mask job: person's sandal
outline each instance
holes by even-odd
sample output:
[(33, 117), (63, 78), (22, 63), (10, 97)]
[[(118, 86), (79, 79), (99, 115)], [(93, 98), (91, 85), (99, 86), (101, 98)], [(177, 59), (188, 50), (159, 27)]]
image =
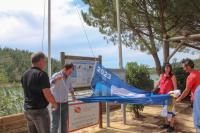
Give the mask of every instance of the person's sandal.
[(161, 125), (160, 128), (161, 129), (165, 129), (170, 127), (170, 125), (164, 124), (165, 125)]
[(169, 126), (167, 129), (167, 132), (173, 132), (174, 131), (174, 127)]

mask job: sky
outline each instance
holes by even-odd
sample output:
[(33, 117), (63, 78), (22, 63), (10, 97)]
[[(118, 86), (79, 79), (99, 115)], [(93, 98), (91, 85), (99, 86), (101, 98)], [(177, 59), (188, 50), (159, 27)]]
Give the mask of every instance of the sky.
[[(68, 55), (86, 56), (95, 57), (102, 54), (103, 64), (105, 67), (114, 68), (118, 68), (118, 46), (108, 42), (103, 39), (103, 35), (99, 32), (97, 28), (87, 26), (82, 19), (80, 13), (81, 10), (86, 10), (87, 6), (82, 3), (81, 0), (51, 0), (52, 6), (52, 11), (51, 9), (52, 17), (52, 21), (51, 26), (52, 30), (52, 57), (59, 60), (60, 52), (64, 52)], [(31, 52), (38, 51), (44, 51), (47, 55), (47, 35), (47, 4), (48, 0), (0, 0), (0, 47), (2, 48), (6, 47), (10, 48), (14, 48), (31, 51)], [(144, 64), (150, 67), (155, 67), (154, 62), (152, 56), (141, 52), (137, 50), (130, 49), (123, 46), (123, 65), (125, 66), (127, 62), (136, 62), (140, 64)], [(199, 54), (193, 54), (179, 53), (174, 57), (180, 60), (186, 57), (194, 59), (199, 58)], [(162, 55), (162, 50), (158, 54), (161, 61), (163, 60)], [(44, 29), (44, 42), (43, 39), (43, 20), (45, 20)], [(88, 41), (85, 34), (84, 29), (88, 37)], [(44, 8), (45, 10), (45, 16), (44, 13)]]

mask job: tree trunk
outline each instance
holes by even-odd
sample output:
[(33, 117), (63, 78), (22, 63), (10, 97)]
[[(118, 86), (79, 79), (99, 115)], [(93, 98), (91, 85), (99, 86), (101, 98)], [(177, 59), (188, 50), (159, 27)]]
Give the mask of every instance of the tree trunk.
[(163, 52), (164, 62), (162, 63), (166, 64), (164, 63), (169, 63), (168, 59), (169, 55), (169, 42), (167, 41), (163, 41)]
[(138, 110), (137, 109), (133, 109), (133, 112), (135, 116), (135, 118), (140, 118), (140, 114)]
[(156, 66), (156, 71), (159, 76), (161, 73), (161, 64), (157, 53), (152, 53), (153, 58)]
[[(165, 38), (166, 40), (168, 36), (167, 35), (166, 29), (165, 25), (166, 27), (164, 17), (164, 12), (166, 4), (166, 0), (160, 0), (160, 15), (161, 29), (161, 38), (163, 39)], [(164, 65), (166, 63), (168, 63), (169, 51), (169, 42), (167, 41), (163, 41), (163, 59), (164, 63), (163, 61)]]

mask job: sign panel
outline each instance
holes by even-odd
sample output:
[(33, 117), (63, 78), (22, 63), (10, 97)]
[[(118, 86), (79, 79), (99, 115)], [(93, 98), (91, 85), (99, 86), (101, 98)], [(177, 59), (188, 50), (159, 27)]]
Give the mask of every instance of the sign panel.
[(72, 60), (68, 59), (64, 61), (68, 63), (73, 63), (75, 67), (73, 72), (71, 76), (70, 77), (70, 81), (72, 82), (72, 86), (75, 88), (82, 87), (89, 87), (91, 84), (92, 77), (95, 66), (95, 62), (94, 61), (76, 60)]
[(99, 103), (82, 103), (83, 102), (79, 103), (71, 104), (69, 106), (69, 127), (68, 131), (73, 131), (88, 127), (94, 125), (98, 124), (99, 120)]

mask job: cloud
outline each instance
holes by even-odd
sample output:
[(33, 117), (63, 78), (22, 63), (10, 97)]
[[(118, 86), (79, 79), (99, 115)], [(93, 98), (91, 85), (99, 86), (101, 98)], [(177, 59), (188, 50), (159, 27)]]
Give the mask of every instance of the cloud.
[(0, 0), (0, 11), (3, 12), (1, 11), (10, 12), (28, 12), (35, 15), (40, 15), (42, 11), (43, 1), (44, 0), (19, 0), (15, 1), (11, 0)]
[(29, 0), (20, 0), (16, 1), (10, 0), (3, 1), (5, 0), (0, 0), (0, 35), (1, 45), (8, 47), (14, 47), (23, 48), (29, 45), (29, 47), (38, 47), (39, 42), (41, 41), (42, 29), (42, 16), (43, 18), (42, 9), (42, 1), (38, 0), (33, 0), (35, 1)]
[[(29, 24), (27, 18), (26, 20), (24, 19), (18, 18), (14, 16), (11, 16), (7, 18), (1, 18), (0, 25), (0, 40), (10, 43), (14, 43), (15, 42), (19, 43), (24, 42), (31, 40), (31, 42), (38, 40), (38, 35), (40, 32), (39, 28), (35, 28), (35, 26)], [(28, 39), (30, 40), (27, 40)]]
[[(99, 32), (97, 28), (90, 27), (85, 24), (80, 16), (80, 10), (89, 8), (78, 0), (52, 0), (52, 6), (51, 10), (52, 16), (51, 20), (52, 34), (52, 53), (53, 57), (58, 59), (61, 51), (65, 52), (68, 54), (83, 56), (92, 56), (90, 57), (101, 55), (103, 56), (103, 64), (107, 67), (118, 67), (118, 46), (111, 43), (107, 44), (107, 41), (103, 39), (103, 35)], [(15, 48), (24, 49), (32, 51), (41, 51), (42, 47), (42, 36), (44, 13), (43, 15), (44, 7), (44, 0), (0, 0), (0, 43), (1, 47), (8, 47)], [(137, 62), (140, 64), (147, 64), (154, 67), (154, 62), (152, 56), (141, 52), (137, 50), (133, 50), (125, 47), (123, 47), (123, 57), (124, 65), (128, 62), (132, 61)], [(45, 10), (45, 29), (44, 48), (44, 52), (47, 53), (47, 0), (45, 0), (46, 5)], [(179, 59), (178, 60), (186, 56), (193, 58), (198, 58), (194, 55), (180, 53), (175, 56)], [(159, 57), (162, 57), (162, 51), (159, 52)]]

